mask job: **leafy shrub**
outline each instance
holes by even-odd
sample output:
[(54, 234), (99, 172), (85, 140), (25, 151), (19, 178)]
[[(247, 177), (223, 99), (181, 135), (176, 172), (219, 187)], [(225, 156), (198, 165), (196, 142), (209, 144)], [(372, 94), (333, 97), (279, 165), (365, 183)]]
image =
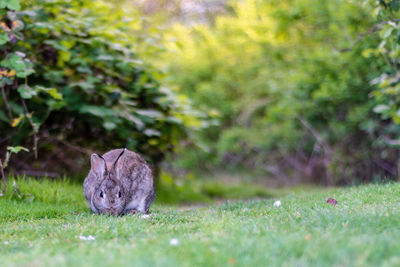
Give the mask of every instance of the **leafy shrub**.
[[(209, 148), (205, 150), (198, 149), (198, 154), (203, 154), (204, 159), (218, 157), (217, 164), (211, 168), (244, 166), (249, 169), (262, 168), (271, 175), (285, 182), (311, 181), (326, 184), (370, 181), (378, 177), (388, 176), (394, 178), (398, 176), (397, 165), (397, 151), (382, 140), (382, 136), (399, 131), (399, 127), (379, 118), (372, 110), (378, 103), (377, 98), (370, 98), (378, 88), (371, 81), (388, 68), (383, 58), (366, 57), (366, 52), (380, 44), (377, 34), (358, 35), (369, 31), (380, 20), (371, 15), (376, 1), (323, 1), (313, 0), (291, 1), (248, 0), (232, 2), (232, 13), (216, 17), (213, 25), (198, 24), (187, 26), (178, 24), (166, 35), (167, 45), (176, 54), (166, 54), (164, 60), (169, 68), (172, 82), (192, 99), (196, 107), (207, 111), (212, 110), (220, 114), (221, 125), (199, 133), (198, 138)], [(199, 161), (191, 162), (194, 157), (186, 157), (186, 151), (182, 150), (181, 162), (183, 166), (197, 168)], [(398, 23), (396, 29), (388, 30), (393, 41), (386, 46), (395, 45)], [(392, 1), (379, 1), (391, 5)], [(174, 37), (177, 42), (169, 42)], [(394, 104), (397, 110), (397, 102), (389, 102)]]
[[(380, 39), (380, 43), (373, 47), (364, 51), (364, 56), (374, 58), (384, 58), (387, 65), (383, 72), (372, 81), (373, 84), (377, 84), (378, 88), (373, 94), (379, 103), (374, 109), (374, 111), (381, 114), (383, 119), (391, 119), (396, 124), (400, 124), (400, 115), (399, 108), (400, 100), (399, 96), (400, 88), (400, 82), (399, 80), (400, 70), (398, 66), (400, 62), (400, 18), (400, 1), (396, 0), (391, 0), (389, 1), (379, 1), (373, 2), (375, 8), (373, 14), (378, 21), (370, 31), (371, 32), (378, 32)], [(395, 138), (399, 137), (400, 132), (392, 132)]]
[(23, 1), (22, 9), (17, 1), (0, 1), (1, 22), (0, 43), (2, 52), (1, 69), (1, 82), (2, 98), (0, 102), (0, 147), (3, 151), (6, 146), (12, 144), (33, 147), (35, 152), (41, 151), (39, 164), (33, 164), (31, 158), (13, 161), (14, 168), (22, 168), (28, 165), (60, 171), (60, 166), (69, 171), (78, 169), (88, 160), (78, 161), (75, 153), (87, 153), (92, 150), (103, 151), (117, 147), (127, 147), (142, 153), (155, 164), (158, 164), (177, 142), (177, 138), (185, 132), (187, 121), (196, 121), (186, 100), (161, 84), (162, 73), (143, 61), (137, 53), (139, 45), (144, 44), (147, 37), (142, 29), (141, 18), (128, 8), (116, 10), (104, 1), (80, 0), (82, 1), (51, 0)]

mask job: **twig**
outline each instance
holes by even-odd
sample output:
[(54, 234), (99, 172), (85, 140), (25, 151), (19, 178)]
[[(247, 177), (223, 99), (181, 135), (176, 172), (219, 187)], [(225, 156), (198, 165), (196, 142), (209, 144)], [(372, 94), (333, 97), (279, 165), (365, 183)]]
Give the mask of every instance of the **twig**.
[(400, 146), (400, 140), (398, 140), (390, 139), (390, 138), (386, 136), (382, 136), (383, 141), (388, 144), (394, 146)]
[(243, 110), (239, 115), (237, 120), (238, 124), (243, 125), (249, 124), (248, 123), (249, 119), (254, 111), (255, 111), (259, 108), (264, 106), (268, 103), (269, 99), (262, 98), (253, 103), (252, 104), (249, 108)]
[(319, 144), (324, 148), (325, 156), (323, 159), (323, 162), (326, 169), (326, 181), (328, 186), (333, 185), (333, 179), (331, 174), (329, 171), (329, 165), (331, 161), (332, 155), (332, 148), (325, 142), (320, 134), (303, 118), (299, 116), (298, 118), (303, 125), (312, 133)]
[(35, 159), (37, 159), (38, 158), (37, 145), (38, 138), (37, 135), (34, 122), (32, 120), (27, 107), (24, 99), (22, 97), (21, 101), (23, 105), (24, 109), (26, 113), (26, 115), (33, 129), (34, 135), (34, 144), (33, 148), (35, 155)]
[(381, 23), (377, 23), (379, 24), (375, 24), (372, 28), (365, 32), (361, 34), (358, 34), (358, 37), (350, 47), (345, 49), (341, 49), (340, 52), (348, 52), (352, 50), (364, 37), (375, 32), (379, 30), (379, 28), (381, 25)]
[(307, 121), (303, 118), (299, 116), (298, 118), (301, 123), (311, 132), (317, 141), (326, 151), (326, 152), (331, 153), (332, 151), (332, 150), (328, 144), (324, 141), (322, 137)]
[(74, 150), (83, 154), (90, 155), (94, 152), (87, 149), (83, 148), (76, 146), (72, 144), (67, 141), (58, 139), (53, 137), (47, 137), (46, 140), (50, 140), (61, 143), (62, 144)]
[(376, 24), (370, 29), (363, 33), (360, 33), (359, 32), (358, 37), (354, 43), (348, 48), (342, 49), (338, 51), (342, 52), (348, 52), (352, 50), (364, 37), (370, 34), (374, 33), (379, 30), (381, 26), (390, 22), (399, 22), (400, 20), (400, 19), (393, 19), (389, 21), (382, 21)]
[(6, 194), (6, 180), (3, 167), (2, 161), (0, 159), (0, 172), (2, 177), (3, 185), (3, 193), (0, 195), (3, 196)]
[(10, 139), (12, 137), (9, 135), (1, 139), (0, 140), (0, 145), (4, 142)]
[(373, 163), (374, 162), (380, 167), (388, 172), (392, 175), (395, 175), (396, 173), (396, 171), (392, 170), (391, 166), (383, 161), (381, 161), (378, 159), (373, 159)]
[(4, 88), (2, 85), (1, 90), (2, 94), (5, 105), (8, 112), (8, 115), (12, 123), (13, 118), (11, 110), (9, 106), (6, 94), (4, 90)]

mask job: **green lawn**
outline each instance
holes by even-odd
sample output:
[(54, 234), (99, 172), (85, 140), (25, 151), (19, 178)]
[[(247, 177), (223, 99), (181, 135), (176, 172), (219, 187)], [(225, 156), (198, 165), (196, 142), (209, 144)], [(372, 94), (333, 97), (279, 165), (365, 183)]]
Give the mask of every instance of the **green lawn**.
[[(281, 207), (273, 207), (274, 199), (243, 201), (235, 201), (203, 207), (184, 208), (175, 206), (154, 205), (149, 219), (138, 215), (115, 218), (91, 214), (85, 205), (80, 186), (62, 182), (39, 182), (28, 180), (18, 182), (21, 191), (30, 193), (35, 197), (31, 202), (28, 197), (21, 199), (8, 193), (7, 198), (0, 200), (0, 266), (117, 266), (283, 266), (400, 266), (400, 184), (373, 185), (313, 192), (297, 192), (281, 198)], [(338, 202), (336, 206), (325, 204), (327, 197), (335, 198)], [(79, 239), (91, 235), (96, 239), (89, 241)], [(171, 239), (177, 239), (178, 245), (171, 245)]]

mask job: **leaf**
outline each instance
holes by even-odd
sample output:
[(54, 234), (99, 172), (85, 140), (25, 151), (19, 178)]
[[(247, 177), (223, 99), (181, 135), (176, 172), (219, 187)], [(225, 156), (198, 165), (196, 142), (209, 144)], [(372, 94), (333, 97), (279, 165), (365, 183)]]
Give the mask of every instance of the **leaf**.
[(22, 58), (25, 58), (26, 56), (26, 54), (22, 52), (18, 51), (16, 52), (15, 53), (15, 54)]
[(26, 58), (23, 62), (24, 66), (23, 70), (17, 71), (17, 75), (16, 76), (20, 78), (24, 78), (35, 72), (33, 69), (32, 63), (27, 59)]
[(363, 57), (368, 58), (374, 54), (375, 53), (375, 49), (368, 48), (368, 49), (363, 50), (362, 55)]
[(54, 99), (57, 100), (61, 100), (63, 99), (62, 94), (58, 92), (56, 88), (48, 88), (41, 86), (35, 86), (35, 90), (47, 93), (48, 94)]
[(145, 135), (148, 136), (161, 136), (161, 133), (159, 131), (152, 129), (146, 129), (144, 132)]
[(15, 31), (19, 31), (23, 29), (24, 27), (24, 23), (22, 21), (18, 20), (14, 21), (12, 23), (12, 30)]
[(20, 5), (19, 0), (8, 0), (7, 7), (8, 8), (12, 10), (16, 10), (16, 11), (20, 10)]
[(379, 44), (378, 49), (381, 53), (384, 53), (385, 52), (386, 40), (384, 40)]
[(5, 68), (0, 68), (0, 78), (4, 77), (9, 78), (11, 78), (15, 76), (16, 75), (16, 71), (15, 70), (11, 70), (9, 71)]
[(392, 0), (390, 4), (390, 8), (394, 11), (398, 11), (400, 9), (400, 5), (399, 0)]
[(58, 90), (54, 88), (50, 88), (47, 92), (50, 96), (57, 100), (62, 100), (62, 94), (61, 94), (57, 91)]
[(14, 70), (10, 70), (8, 73), (7, 77), (12, 77), (16, 75), (16, 71)]
[(58, 110), (62, 108), (67, 105), (67, 103), (63, 101), (58, 100), (56, 101), (53, 99), (48, 99), (50, 100), (46, 101), (47, 106), (52, 110)]
[(382, 38), (385, 39), (389, 37), (394, 29), (392, 26), (388, 25), (387, 24), (386, 28), (382, 33)]
[(58, 65), (61, 67), (63, 67), (65, 62), (66, 62), (70, 61), (71, 57), (71, 53), (70, 53), (67, 51), (59, 51), (58, 54)]
[(7, 33), (3, 33), (5, 34), (1, 34), (0, 37), (0, 45), (3, 45), (9, 41), (10, 41), (10, 39)]
[(25, 65), (24, 61), (22, 57), (15, 54), (10, 59), (10, 63), (13, 68), (17, 71), (24, 71), (25, 69)]
[(99, 117), (114, 116), (114, 111), (108, 108), (101, 106), (87, 105), (83, 105), (78, 108), (78, 109), (80, 113), (85, 113), (93, 115)]
[(9, 123), (9, 119), (6, 115), (1, 109), (0, 111), (0, 121), (2, 121), (8, 123)]
[(7, 0), (0, 0), (0, 8), (5, 8), (7, 5)]
[(69, 85), (75, 87), (79, 87), (86, 91), (86, 90), (95, 89), (94, 84), (90, 83), (91, 82), (82, 81), (81, 82), (73, 83), (72, 83)]
[(390, 110), (390, 108), (386, 105), (381, 104), (377, 106), (372, 110), (376, 113), (383, 113)]
[(13, 69), (16, 71), (16, 76), (20, 78), (23, 78), (35, 72), (32, 68), (32, 63), (27, 59), (24, 60), (21, 56), (21, 52), (19, 52), (11, 54), (9, 58), (2, 61), (0, 63), (1, 66), (6, 68)]
[[(34, 28), (36, 30), (41, 33), (46, 34), (50, 31), (54, 31), (56, 30), (54, 26), (50, 23), (42, 22), (35, 22), (37, 23), (32, 23), (30, 26)], [(47, 42), (48, 41), (44, 42), (47, 43)]]
[(326, 202), (327, 203), (332, 205), (335, 206), (337, 205), (337, 200), (336, 200), (332, 198), (328, 198)]
[(126, 111), (120, 111), (119, 114), (120, 117), (134, 123), (139, 130), (141, 130), (144, 126), (145, 125), (143, 121), (140, 119), (132, 115), (130, 112)]
[(10, 28), (8, 26), (5, 22), (1, 22), (0, 25), (1, 28), (6, 32), (10, 32)]
[(112, 130), (116, 128), (118, 126), (113, 122), (111, 122), (107, 121), (103, 123), (103, 127), (107, 130)]
[(20, 85), (17, 90), (22, 98), (27, 99), (33, 98), (32, 97), (37, 95), (37, 92), (28, 86), (26, 85)]
[(160, 112), (159, 111), (150, 109), (146, 110), (142, 109), (143, 110), (136, 110), (135, 112), (140, 115), (145, 116), (152, 118), (159, 118), (163, 116), (164, 115)]
[(19, 116), (18, 118), (14, 118), (11, 124), (12, 127), (15, 127), (19, 125), (19, 124), (25, 116), (23, 115)]
[(7, 149), (10, 153), (16, 153), (14, 154), (21, 152), (19, 151), (24, 151), (29, 152), (29, 149), (25, 148), (26, 147), (19, 146), (11, 147), (13, 146), (8, 146)]
[(113, 56), (107, 55), (101, 55), (97, 57), (97, 60), (107, 61), (111, 61), (115, 58)]
[(0, 78), (5, 77), (7, 77), (8, 73), (8, 70), (5, 68), (0, 68)]

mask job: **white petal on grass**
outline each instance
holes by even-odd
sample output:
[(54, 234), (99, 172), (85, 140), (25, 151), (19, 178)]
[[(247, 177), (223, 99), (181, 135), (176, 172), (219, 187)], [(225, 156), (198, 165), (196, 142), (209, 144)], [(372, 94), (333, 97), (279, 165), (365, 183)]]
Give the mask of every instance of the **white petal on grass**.
[(7, 241), (2, 242), (5, 244), (3, 245), (8, 245), (10, 243)]
[(80, 235), (79, 239), (80, 238), (82, 240), (88, 241), (92, 241), (95, 240), (95, 237), (91, 235), (86, 236)]
[(275, 207), (280, 207), (281, 205), (281, 201), (278, 200), (274, 202), (273, 205)]
[(146, 219), (150, 218), (150, 215), (148, 214), (143, 214), (141, 217), (141, 218)]
[(169, 245), (175, 246), (179, 245), (179, 240), (176, 238), (172, 238), (169, 243), (171, 244)]

